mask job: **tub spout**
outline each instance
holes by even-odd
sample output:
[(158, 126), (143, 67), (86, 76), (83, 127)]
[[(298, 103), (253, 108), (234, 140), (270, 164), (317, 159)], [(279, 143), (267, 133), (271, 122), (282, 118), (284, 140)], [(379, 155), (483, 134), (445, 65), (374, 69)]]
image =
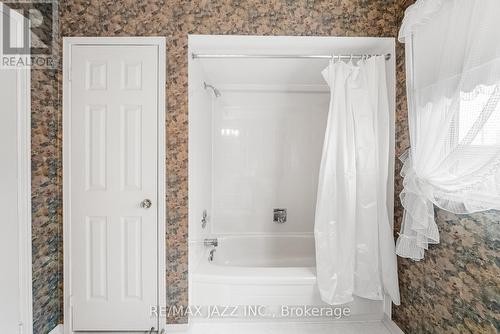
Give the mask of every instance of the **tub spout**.
[(216, 248), (214, 248), (210, 250), (208, 258), (208, 261), (211, 262), (214, 260), (214, 253), (216, 252)]
[(204, 245), (207, 247), (212, 247), (210, 246), (217, 247), (218, 245), (218, 240), (215, 238), (211, 239), (204, 239)]

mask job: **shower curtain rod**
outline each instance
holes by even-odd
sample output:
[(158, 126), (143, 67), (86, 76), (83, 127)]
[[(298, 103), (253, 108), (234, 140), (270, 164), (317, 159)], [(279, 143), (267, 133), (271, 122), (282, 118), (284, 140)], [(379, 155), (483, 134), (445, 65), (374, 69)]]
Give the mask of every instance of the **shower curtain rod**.
[(360, 55), (362, 54), (352, 55), (298, 55), (284, 54), (280, 55), (274, 54), (234, 54), (203, 54), (191, 53), (192, 59), (208, 59), (231, 58), (260, 58), (283, 59), (340, 59), (338, 60), (347, 59), (361, 59), (365, 57), (384, 56), (387, 61), (391, 58), (391, 54), (368, 54)]

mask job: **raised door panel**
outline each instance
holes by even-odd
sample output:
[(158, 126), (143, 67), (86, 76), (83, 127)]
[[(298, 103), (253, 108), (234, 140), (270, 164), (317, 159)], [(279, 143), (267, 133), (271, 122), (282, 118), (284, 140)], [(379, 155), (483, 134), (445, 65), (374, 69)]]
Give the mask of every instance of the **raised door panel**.
[[(158, 304), (157, 269), (157, 125), (158, 89), (157, 85), (158, 51), (156, 46), (128, 46), (78, 45), (72, 47), (71, 68), (71, 164), (69, 172), (71, 176), (71, 251), (72, 309), (73, 331), (116, 331), (133, 330), (144, 331), (157, 326), (157, 319), (150, 316), (150, 307)], [(145, 199), (150, 199), (153, 205), (148, 210), (139, 204)]]

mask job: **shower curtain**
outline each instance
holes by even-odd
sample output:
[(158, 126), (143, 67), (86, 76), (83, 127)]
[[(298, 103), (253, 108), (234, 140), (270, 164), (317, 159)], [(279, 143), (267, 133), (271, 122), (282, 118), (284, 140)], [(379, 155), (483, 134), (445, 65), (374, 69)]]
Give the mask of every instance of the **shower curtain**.
[(387, 200), (387, 191), (389, 151), (389, 114), (384, 56), (360, 60), (357, 64), (331, 61), (329, 65), (322, 73), (330, 88), (330, 105), (320, 168), (314, 231), (315, 233), (317, 281), (323, 302), (333, 305), (343, 304), (352, 301), (354, 295), (374, 300), (382, 300), (384, 293), (389, 294), (395, 304), (399, 304), (399, 295), (395, 249), (392, 228), (388, 215)]

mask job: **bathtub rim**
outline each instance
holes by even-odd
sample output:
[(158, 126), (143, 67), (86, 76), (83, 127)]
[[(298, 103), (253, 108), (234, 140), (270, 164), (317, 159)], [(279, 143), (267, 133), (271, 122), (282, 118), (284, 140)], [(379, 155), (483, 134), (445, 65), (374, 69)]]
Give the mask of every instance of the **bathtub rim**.
[(307, 285), (316, 284), (316, 271), (315, 267), (269, 267), (247, 266), (235, 266), (214, 264), (204, 260), (199, 265), (197, 269), (191, 274), (192, 282), (227, 284), (241, 284), (264, 285), (271, 285), (275, 284), (286, 285)]

